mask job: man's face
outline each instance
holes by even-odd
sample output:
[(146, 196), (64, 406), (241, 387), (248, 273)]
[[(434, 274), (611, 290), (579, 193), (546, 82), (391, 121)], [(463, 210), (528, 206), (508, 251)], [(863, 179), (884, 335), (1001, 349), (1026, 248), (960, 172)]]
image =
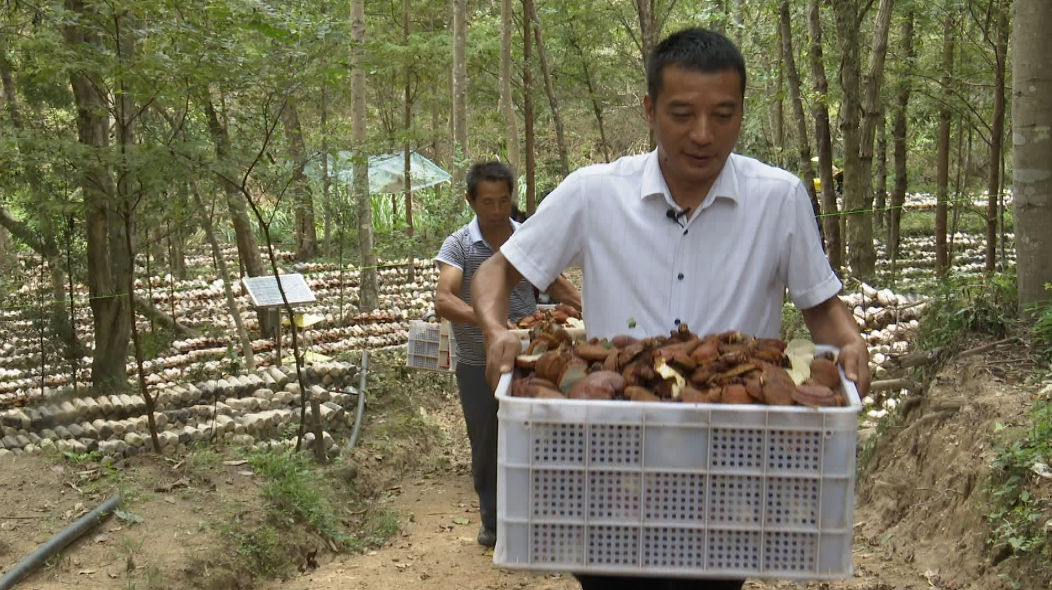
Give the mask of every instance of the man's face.
[(663, 68), (661, 89), (655, 103), (649, 95), (643, 99), (649, 126), (654, 132), (664, 173), (671, 182), (704, 184), (713, 182), (736, 145), (742, 122), (743, 110), (740, 74), (734, 69), (705, 73), (673, 65)]
[(476, 198), (467, 197), (468, 203), (478, 217), (480, 225), (484, 227), (498, 227), (502, 224), (508, 225), (511, 213), (512, 200), (508, 183), (504, 181), (488, 181), (482, 180), (476, 186)]

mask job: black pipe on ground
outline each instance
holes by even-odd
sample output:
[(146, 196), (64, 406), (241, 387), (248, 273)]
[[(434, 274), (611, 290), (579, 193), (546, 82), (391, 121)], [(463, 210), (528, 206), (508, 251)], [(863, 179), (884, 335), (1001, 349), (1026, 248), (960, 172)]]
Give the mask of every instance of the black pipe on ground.
[(122, 496), (118, 493), (98, 506), (89, 513), (68, 526), (15, 566), (0, 578), (0, 590), (9, 590), (52, 557), (97, 525), (111, 513), (119, 504)]

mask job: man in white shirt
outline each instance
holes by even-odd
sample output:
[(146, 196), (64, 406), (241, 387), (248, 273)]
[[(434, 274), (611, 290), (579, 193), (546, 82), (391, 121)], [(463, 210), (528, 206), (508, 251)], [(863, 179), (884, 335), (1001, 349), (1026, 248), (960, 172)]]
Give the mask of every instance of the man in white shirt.
[[(508, 292), (522, 278), (543, 289), (567, 266), (580, 265), (583, 273), (583, 315), (589, 336), (612, 337), (621, 334), (649, 337), (668, 333), (684, 322), (699, 334), (735, 330), (760, 337), (779, 337), (782, 304), (786, 290), (803, 314), (814, 341), (841, 347), (840, 364), (864, 397), (869, 385), (868, 350), (851, 315), (837, 297), (842, 285), (825, 258), (808, 194), (797, 176), (733, 153), (743, 118), (746, 75), (744, 60), (737, 48), (723, 36), (697, 27), (675, 33), (657, 45), (647, 64), (648, 92), (642, 103), (658, 146), (654, 152), (577, 170), (546, 198), (537, 212), (477, 271), (472, 289), (473, 307), (487, 344), (487, 379), (494, 385), (500, 373), (510, 371), (520, 350), (518, 340), (506, 328)], [(578, 576), (584, 590), (631, 588), (739, 590), (744, 581), (652, 579)]]

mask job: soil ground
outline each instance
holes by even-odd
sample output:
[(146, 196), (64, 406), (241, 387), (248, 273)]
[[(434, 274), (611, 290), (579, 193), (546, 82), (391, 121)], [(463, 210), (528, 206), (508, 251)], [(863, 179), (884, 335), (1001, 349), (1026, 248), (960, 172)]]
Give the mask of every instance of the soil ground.
[[(125, 489), (130, 518), (141, 517), (142, 524), (111, 517), (19, 586), (28, 589), (233, 588), (269, 590), (288, 589), (439, 590), (529, 588), (560, 590), (579, 587), (570, 576), (502, 571), (493, 565), (492, 554), (475, 543), (479, 520), (469, 472), (469, 447), (451, 383), (438, 381), (436, 388), (418, 395), (420, 413), (447, 434), (440, 445), (418, 449), (410, 439), (365, 445), (354, 451), (360, 474), (377, 497), (366, 509), (397, 514), (400, 531), (381, 546), (363, 553), (333, 553), (318, 537), (292, 532), (281, 540), (295, 553), (301, 570), (284, 579), (268, 581), (232, 567), (234, 550), (217, 531), (221, 522), (248, 521), (265, 511), (257, 478), (245, 465), (223, 465), (237, 456), (230, 452), (179, 459), (140, 457), (116, 474), (96, 465), (78, 465), (61, 457), (25, 457), (0, 467), (0, 565), (5, 570), (114, 490)], [(993, 359), (980, 357), (946, 367), (905, 419), (883, 434), (857, 484), (853, 579), (834, 583), (746, 582), (751, 589), (894, 590), (988, 590), (1045, 587), (1047, 579), (1010, 560), (991, 566), (983, 490), (989, 478), (990, 452), (998, 426), (1019, 424), (1037, 387), (1016, 382)], [(371, 416), (373, 427), (362, 436), (366, 441), (378, 422), (396, 420), (396, 414)], [(414, 461), (393, 460), (392, 444), (402, 449), (402, 456), (417, 453)], [(316, 549), (314, 559), (301, 557)]]

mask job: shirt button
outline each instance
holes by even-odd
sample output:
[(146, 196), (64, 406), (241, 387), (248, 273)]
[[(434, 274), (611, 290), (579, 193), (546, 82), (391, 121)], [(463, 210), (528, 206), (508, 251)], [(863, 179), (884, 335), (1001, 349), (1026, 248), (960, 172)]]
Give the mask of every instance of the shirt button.
[(683, 273), (679, 273), (678, 275), (678, 279), (681, 280), (682, 280), (686, 277), (685, 276)]
[(677, 319), (674, 320), (675, 325), (677, 325), (677, 326), (681, 324), (681, 320), (677, 318)]

